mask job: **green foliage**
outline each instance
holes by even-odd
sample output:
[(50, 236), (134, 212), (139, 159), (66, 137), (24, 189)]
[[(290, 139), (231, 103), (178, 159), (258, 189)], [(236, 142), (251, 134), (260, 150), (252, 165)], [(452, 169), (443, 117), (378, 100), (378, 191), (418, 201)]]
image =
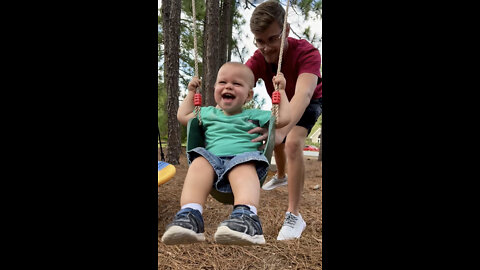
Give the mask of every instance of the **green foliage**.
[(167, 93), (164, 87), (164, 83), (159, 82), (158, 87), (158, 125), (162, 139), (168, 134), (167, 125), (167, 121), (168, 115), (166, 109), (166, 105)]
[(304, 15), (304, 19), (307, 20), (310, 15), (310, 11), (311, 12), (318, 18), (318, 17), (322, 18), (322, 0), (292, 0), (290, 4), (297, 5), (300, 9), (301, 11)]
[(320, 145), (318, 141), (313, 141), (308, 137), (310, 136), (317, 131), (320, 127), (321, 129), (322, 121), (322, 115), (320, 115), (316, 122), (311, 131), (308, 135), (305, 141), (305, 144), (308, 145), (313, 145), (317, 147), (320, 147)]
[[(205, 19), (206, 10), (205, 5), (205, 1), (195, 1), (195, 9), (197, 22), (203, 20), (204, 17)], [(190, 18), (193, 16), (192, 1), (190, 0), (182, 0), (182, 12), (183, 12)]]
[(309, 26), (305, 28), (303, 32), (303, 38), (304, 38), (314, 45), (314, 46), (321, 43), (322, 37), (317, 35), (316, 33), (312, 33), (310, 26)]
[(255, 93), (252, 99), (244, 105), (244, 108), (247, 109), (261, 109), (264, 104), (266, 103), (265, 98), (262, 98), (261, 101), (258, 93)]
[(322, 122), (322, 115), (320, 115), (312, 129), (310, 133), (310, 134), (307, 135), (310, 136), (319, 128), (321, 128)]
[[(166, 109), (167, 93), (163, 83), (159, 82), (158, 87), (158, 125), (161, 136), (162, 142), (167, 141), (168, 137), (168, 126), (167, 121), (168, 117), (168, 113)], [(181, 142), (186, 142), (186, 128), (187, 127), (181, 126)]]

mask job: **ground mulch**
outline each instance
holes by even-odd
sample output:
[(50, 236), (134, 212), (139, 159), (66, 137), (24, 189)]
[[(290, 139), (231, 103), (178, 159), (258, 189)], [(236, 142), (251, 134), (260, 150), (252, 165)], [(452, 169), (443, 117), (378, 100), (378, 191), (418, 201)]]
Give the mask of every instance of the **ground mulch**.
[[(281, 227), (288, 205), (288, 195), (287, 186), (282, 186), (270, 191), (261, 191), (260, 207), (258, 209), (258, 214), (262, 223), (266, 244), (253, 246), (234, 246), (214, 244), (213, 236), (219, 223), (228, 218), (233, 206), (219, 203), (209, 195), (203, 213), (205, 225), (206, 242), (186, 245), (168, 246), (160, 242), (166, 227), (180, 207), (179, 202), (183, 183), (188, 167), (184, 150), (180, 158), (180, 165), (175, 165), (177, 171), (175, 177), (158, 188), (158, 269), (230, 269), (322, 269), (322, 175), (321, 170), (322, 162), (317, 160), (317, 157), (304, 157), (306, 170), (304, 191), (302, 197), (300, 212), (308, 225), (299, 240), (287, 241), (277, 241), (276, 237)], [(276, 172), (270, 171), (266, 181)]]

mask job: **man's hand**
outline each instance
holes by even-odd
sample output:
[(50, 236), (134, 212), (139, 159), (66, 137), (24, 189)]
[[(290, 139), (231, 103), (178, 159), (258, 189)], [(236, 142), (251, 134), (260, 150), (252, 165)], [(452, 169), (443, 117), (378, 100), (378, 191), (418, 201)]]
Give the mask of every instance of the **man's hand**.
[(268, 128), (256, 127), (248, 131), (249, 134), (253, 134), (256, 133), (261, 134), (260, 136), (256, 138), (251, 140), (253, 142), (262, 142), (262, 144), (259, 148), (258, 150), (260, 151), (264, 149), (265, 147), (266, 141), (268, 137)]
[(252, 134), (257, 133), (262, 135), (256, 138), (251, 140), (253, 142), (260, 142), (264, 140), (267, 140), (268, 136), (268, 128), (256, 127), (248, 131), (249, 134)]
[[(253, 142), (262, 142), (262, 144), (259, 148), (260, 151), (264, 149), (265, 147), (268, 136), (268, 128), (267, 128), (256, 127), (248, 131), (249, 134), (252, 134), (257, 133), (261, 135), (256, 138), (251, 140)], [(275, 146), (281, 144), (286, 136), (285, 132), (286, 130), (286, 126), (285, 128), (277, 129), (275, 131)]]

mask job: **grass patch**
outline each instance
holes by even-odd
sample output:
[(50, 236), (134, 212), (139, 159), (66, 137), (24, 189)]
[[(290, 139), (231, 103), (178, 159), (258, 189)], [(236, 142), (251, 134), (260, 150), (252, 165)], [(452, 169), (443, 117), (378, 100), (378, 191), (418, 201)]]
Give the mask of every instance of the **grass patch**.
[(307, 137), (312, 135), (317, 129), (321, 127), (322, 123), (322, 115), (320, 115), (312, 129), (310, 133)]

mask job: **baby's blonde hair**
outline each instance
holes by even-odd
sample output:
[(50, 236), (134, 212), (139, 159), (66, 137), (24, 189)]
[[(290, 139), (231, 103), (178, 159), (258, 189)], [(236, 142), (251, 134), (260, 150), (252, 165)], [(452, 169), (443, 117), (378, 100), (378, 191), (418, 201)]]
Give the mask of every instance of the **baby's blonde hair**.
[(246, 79), (249, 84), (251, 89), (253, 89), (255, 85), (255, 77), (253, 73), (249, 67), (242, 63), (238, 62), (227, 62), (223, 64), (220, 69), (224, 67), (225, 66), (231, 65), (232, 66), (240, 67), (244, 70), (245, 70)]

